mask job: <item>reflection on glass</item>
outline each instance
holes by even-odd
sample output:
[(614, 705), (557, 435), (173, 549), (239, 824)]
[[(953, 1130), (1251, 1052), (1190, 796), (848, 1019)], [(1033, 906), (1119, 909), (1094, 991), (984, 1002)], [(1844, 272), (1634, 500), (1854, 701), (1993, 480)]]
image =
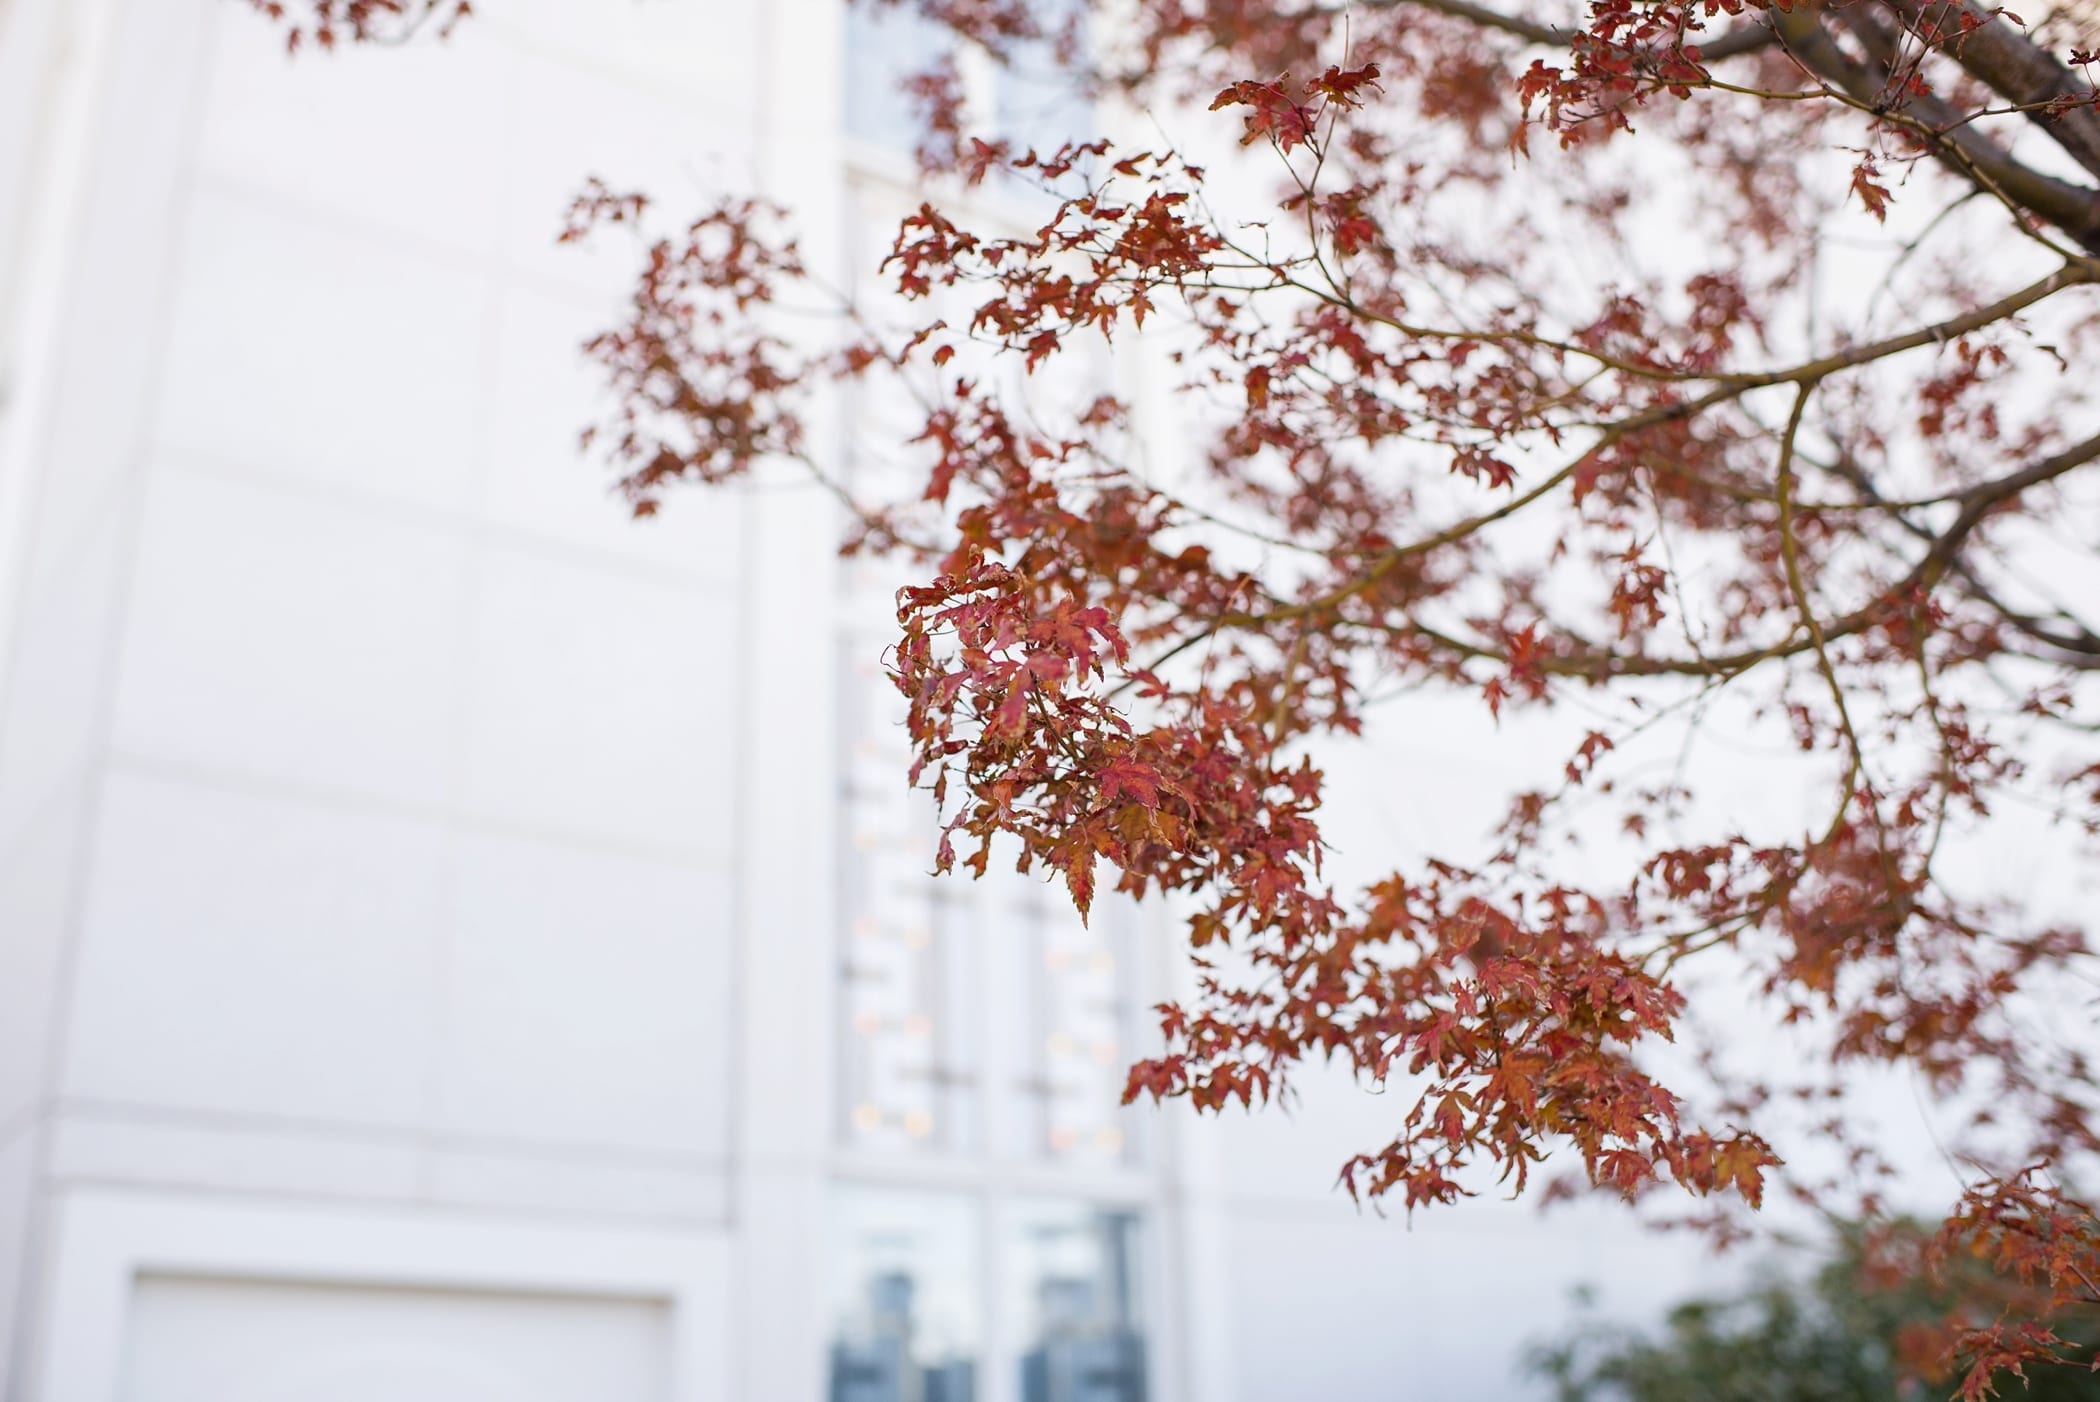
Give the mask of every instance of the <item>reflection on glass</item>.
[(1135, 1213), (1046, 1201), (1017, 1206), (1010, 1223), (1008, 1300), (1020, 1341), (1020, 1395), (1023, 1402), (1144, 1402), (1146, 1395), (1144, 1341), (1138, 1303), (1139, 1220)]
[(847, 6), (844, 116), (847, 133), (888, 150), (911, 152), (919, 136), (919, 122), (904, 85), (910, 79), (931, 69), (956, 46), (950, 34), (908, 6), (892, 7), (861, 3)]
[(1002, 1117), (1001, 1146), (1010, 1154), (1077, 1166), (1110, 1167), (1138, 1160), (1140, 1147), (1132, 1137), (1140, 1118), (1120, 1104), (1132, 1046), (1131, 1029), (1137, 1007), (1136, 958), (1139, 911), (1132, 903), (1109, 892), (1097, 900), (1091, 921), (1083, 925), (1060, 891), (1037, 882), (1014, 912), (1014, 954), (1001, 963), (996, 1005), (1016, 1011), (999, 1031), (1015, 1078)]
[(922, 134), (919, 110), (905, 85), (951, 59), (956, 62), (971, 108), (991, 128), (982, 134), (1046, 153), (1096, 135), (1092, 107), (1072, 66), (1070, 54), (1083, 47), (1084, 0), (1035, 0), (1039, 37), (1012, 43), (1001, 60), (906, 5), (851, 4), (847, 8), (844, 112), (847, 132), (856, 139), (893, 151), (912, 152)]
[(1038, 0), (1032, 11), (1042, 37), (1015, 44), (996, 76), (993, 99), (995, 135), (1012, 143), (1016, 150), (1032, 148), (1047, 154), (1069, 143), (1087, 141), (1098, 135), (1091, 103), (1085, 95), (1071, 63), (1084, 48), (1085, 5), (1079, 0)]
[[(881, 634), (849, 629), (843, 651), (841, 707), (847, 844), (842, 856), (842, 900), (847, 926), (840, 948), (840, 1136), (846, 1144), (891, 1152), (934, 1153), (968, 1151), (976, 1146), (976, 1050), (968, 1010), (977, 978), (975, 956), (945, 895), (954, 885), (928, 875), (934, 843), (931, 803), (905, 782), (912, 758), (902, 724), (903, 701), (880, 673)], [(862, 593), (887, 598), (888, 589)]]
[(939, 1195), (862, 1189), (843, 1192), (837, 1202), (830, 1402), (972, 1402), (978, 1333), (975, 1218), (969, 1201)]

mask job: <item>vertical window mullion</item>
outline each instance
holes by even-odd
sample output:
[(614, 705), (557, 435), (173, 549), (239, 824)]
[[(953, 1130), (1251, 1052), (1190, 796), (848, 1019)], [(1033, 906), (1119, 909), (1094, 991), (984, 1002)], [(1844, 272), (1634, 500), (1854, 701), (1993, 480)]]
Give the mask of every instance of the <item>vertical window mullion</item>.
[(979, 1198), (983, 1243), (980, 1261), (981, 1279), (985, 1302), (984, 1365), (979, 1402), (1022, 1402), (1019, 1383), (1018, 1352), (1007, 1307), (1005, 1286), (1012, 1266), (1007, 1238), (1008, 1196), (995, 1181)]

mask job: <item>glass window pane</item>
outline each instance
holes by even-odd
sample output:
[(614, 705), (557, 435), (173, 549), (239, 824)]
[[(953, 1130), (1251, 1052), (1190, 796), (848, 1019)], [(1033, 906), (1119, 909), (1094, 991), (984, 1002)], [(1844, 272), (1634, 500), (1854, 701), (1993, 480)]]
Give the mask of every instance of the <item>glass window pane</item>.
[[(842, 660), (846, 850), (842, 855), (842, 903), (847, 927), (841, 947), (840, 1134), (844, 1144), (889, 1152), (938, 1153), (969, 1152), (977, 1147), (976, 1105), (979, 1089), (973, 1013), (980, 976), (973, 933), (956, 913), (954, 898), (963, 878), (944, 881), (929, 876), (937, 833), (931, 799), (907, 783), (911, 754), (902, 724), (904, 701), (882, 676), (879, 660), (885, 638), (874, 631), (848, 630)], [(861, 597), (888, 598), (891, 590), (868, 588)]]
[(1120, 1104), (1134, 1045), (1132, 1031), (1138, 1008), (1137, 951), (1141, 912), (1128, 900), (1107, 892), (1097, 900), (1090, 923), (1082, 924), (1061, 890), (1036, 881), (1020, 889), (1028, 903), (1012, 908), (1001, 954), (995, 998), (1011, 1081), (1004, 1087), (999, 1144), (1007, 1154), (1082, 1167), (1111, 1167), (1139, 1160), (1143, 1113)]
[(974, 1206), (969, 1200), (934, 1194), (854, 1188), (838, 1195), (835, 1221), (830, 1402), (973, 1402), (979, 1331), (979, 1257)]
[(956, 46), (952, 36), (908, 6), (878, 6), (867, 2), (847, 5), (844, 113), (848, 135), (892, 151), (911, 152), (921, 135), (913, 101), (903, 89), (907, 81), (934, 68)]
[(1017, 1204), (1008, 1223), (1006, 1304), (1020, 1352), (1020, 1402), (1143, 1402), (1147, 1394), (1145, 1345), (1139, 1306), (1140, 1221), (1136, 1213), (1077, 1203), (1044, 1201)]
[(1047, 155), (1066, 144), (1087, 141), (1099, 136), (1092, 106), (1082, 90), (1079, 78), (1059, 53), (1061, 43), (1068, 42), (1083, 48), (1085, 7), (1081, 0), (1039, 0), (1035, 15), (1043, 37), (1014, 45), (995, 81), (995, 134), (1021, 148), (1033, 148)]
[(1006, 139), (1019, 148), (1033, 147), (1047, 154), (1067, 143), (1095, 138), (1095, 115), (1078, 77), (1060, 53), (1063, 43), (1083, 44), (1084, 0), (1039, 0), (1040, 37), (1012, 44), (1000, 60), (924, 17), (910, 4), (880, 5), (863, 1), (847, 5), (844, 114), (847, 134), (855, 139), (900, 152), (912, 152), (922, 135), (917, 105), (904, 86), (954, 56), (963, 72), (976, 124), (990, 127), (979, 134)]

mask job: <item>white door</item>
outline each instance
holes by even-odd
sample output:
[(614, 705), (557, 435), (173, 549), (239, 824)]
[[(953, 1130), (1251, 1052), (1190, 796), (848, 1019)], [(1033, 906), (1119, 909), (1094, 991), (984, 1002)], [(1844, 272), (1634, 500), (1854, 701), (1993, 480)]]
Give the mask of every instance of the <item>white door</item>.
[(671, 1311), (662, 1301), (249, 1281), (146, 1275), (138, 1280), (132, 1306), (120, 1402), (668, 1402)]

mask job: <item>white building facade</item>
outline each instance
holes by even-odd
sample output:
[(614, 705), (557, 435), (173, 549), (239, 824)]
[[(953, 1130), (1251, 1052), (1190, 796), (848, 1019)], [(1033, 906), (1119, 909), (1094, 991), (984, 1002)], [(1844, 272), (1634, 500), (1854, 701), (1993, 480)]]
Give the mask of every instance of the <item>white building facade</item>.
[[(446, 43), (285, 60), (281, 38), (236, 0), (0, 0), (0, 1253), (0, 1348), (8, 1402), (245, 1402), (280, 1398), (543, 1402), (1115, 1402), (1522, 1395), (1508, 1359), (1556, 1316), (1565, 1284), (1669, 1258), (1622, 1233), (1603, 1262), (1577, 1233), (1505, 1211), (1406, 1225), (1356, 1213), (1330, 1186), (1342, 1157), (1385, 1133), (1395, 1106), (1368, 1097), (1198, 1127), (1183, 1110), (1118, 1110), (1121, 1073), (1178, 966), (1171, 940), (1132, 911), (1080, 928), (1060, 902), (1024, 883), (928, 883), (925, 826), (879, 697), (882, 591), (839, 564), (822, 499), (789, 490), (685, 495), (653, 522), (630, 522), (574, 442), (595, 408), (579, 342), (617, 313), (630, 250), (556, 248), (563, 206), (588, 174), (651, 190), (671, 213), (717, 189), (756, 188), (795, 210), (818, 262), (848, 272), (888, 238), (901, 188), (847, 50), (888, 41), (850, 27), (837, 0), (516, 0), (490, 5)], [(850, 460), (858, 405), (824, 428)]]

